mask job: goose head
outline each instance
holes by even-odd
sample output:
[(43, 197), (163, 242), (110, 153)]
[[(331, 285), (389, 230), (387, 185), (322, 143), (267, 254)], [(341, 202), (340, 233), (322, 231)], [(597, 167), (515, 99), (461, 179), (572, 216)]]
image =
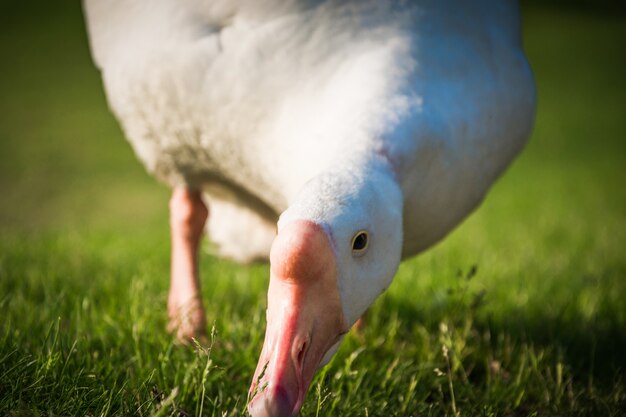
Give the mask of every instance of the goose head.
[(278, 231), (270, 252), (270, 282), (268, 292), (267, 325), (264, 343), (250, 391), (249, 411), (253, 417), (272, 416), (293, 416), (299, 412), (308, 388), (316, 370), (327, 363), (337, 350), (344, 335), (352, 325), (390, 284), (400, 262), (402, 245), (402, 194), (388, 166), (384, 164), (361, 164), (358, 169), (348, 165), (339, 170), (321, 174), (307, 183), (290, 206), (281, 216), (278, 223)]

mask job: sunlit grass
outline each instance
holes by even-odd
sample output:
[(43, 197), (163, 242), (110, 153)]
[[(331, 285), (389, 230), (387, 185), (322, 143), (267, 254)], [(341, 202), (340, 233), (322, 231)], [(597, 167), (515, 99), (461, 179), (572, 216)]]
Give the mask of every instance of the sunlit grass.
[[(495, 416), (621, 415), (626, 407), (626, 309), (623, 301), (626, 296), (626, 193), (624, 189), (626, 158), (626, 116), (623, 104), (625, 64), (621, 48), (626, 28), (623, 17), (530, 8), (525, 19), (527, 48), (538, 78), (539, 106), (535, 134), (526, 151), (496, 186), (481, 208), (443, 242), (430, 251), (403, 264), (390, 290), (370, 308), (363, 333), (350, 333), (335, 359), (315, 377), (301, 414), (308, 416), (474, 415)], [(176, 345), (165, 330), (169, 253), (167, 214), (168, 191), (144, 173), (107, 110), (98, 75), (89, 59), (79, 8), (70, 4), (67, 10), (33, 14), (8, 7), (0, 22), (0, 55), (11, 58), (0, 63), (0, 415), (245, 415), (247, 392), (263, 339), (267, 266), (242, 267), (204, 255), (202, 260), (203, 294), (213, 338), (209, 347)]]

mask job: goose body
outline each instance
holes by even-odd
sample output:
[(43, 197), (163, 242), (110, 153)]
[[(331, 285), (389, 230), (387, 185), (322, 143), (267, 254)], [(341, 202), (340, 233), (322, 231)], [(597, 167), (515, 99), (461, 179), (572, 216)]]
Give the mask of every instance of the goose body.
[[(199, 190), (209, 207), (208, 231), (220, 254), (244, 261), (269, 257), (272, 265), (268, 315), (272, 310), (272, 292), (287, 300), (280, 283), (287, 276), (305, 276), (304, 269), (332, 270), (341, 312), (336, 318), (340, 335), (389, 284), (401, 259), (419, 253), (443, 237), (477, 206), (490, 186), (522, 148), (530, 132), (534, 114), (534, 87), (531, 72), (521, 47), (519, 14), (513, 0), (453, 1), (213, 0), (172, 1), (84, 0), (93, 57), (102, 74), (109, 104), (138, 156), (150, 172), (173, 187)], [(278, 388), (250, 410), (256, 415), (290, 415), (300, 408), (307, 382), (282, 397)], [(321, 267), (305, 249), (309, 240), (321, 248), (330, 243), (334, 267)], [(342, 252), (343, 241), (356, 237), (359, 230), (368, 231), (367, 254), (357, 257), (354, 246)], [(272, 362), (270, 327), (285, 332), (269, 315), (264, 364)], [(310, 372), (300, 370), (306, 380), (332, 348), (325, 345)], [(288, 268), (293, 257), (307, 261)], [(334, 343), (341, 337), (328, 336)]]

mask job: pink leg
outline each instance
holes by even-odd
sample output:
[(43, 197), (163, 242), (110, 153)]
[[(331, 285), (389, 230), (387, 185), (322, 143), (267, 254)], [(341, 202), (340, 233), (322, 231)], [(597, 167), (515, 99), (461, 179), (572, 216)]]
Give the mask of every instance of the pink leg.
[(355, 323), (352, 327), (353, 332), (357, 335), (361, 337), (364, 333), (367, 319), (367, 317), (369, 310), (366, 310), (361, 316)]
[(176, 188), (173, 192), (170, 202), (171, 252), (171, 282), (168, 300), (169, 330), (176, 333), (177, 338), (184, 343), (192, 338), (201, 338), (206, 335), (206, 319), (201, 297), (198, 264), (198, 248), (208, 214), (208, 210), (201, 198), (201, 193), (184, 188)]

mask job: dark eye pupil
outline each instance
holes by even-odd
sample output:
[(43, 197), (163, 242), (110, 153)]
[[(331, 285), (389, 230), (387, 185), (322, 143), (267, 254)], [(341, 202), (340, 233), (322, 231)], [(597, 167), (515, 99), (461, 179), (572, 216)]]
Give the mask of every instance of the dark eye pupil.
[(359, 233), (355, 238), (353, 244), (353, 250), (363, 250), (367, 245), (367, 235), (364, 233)]

